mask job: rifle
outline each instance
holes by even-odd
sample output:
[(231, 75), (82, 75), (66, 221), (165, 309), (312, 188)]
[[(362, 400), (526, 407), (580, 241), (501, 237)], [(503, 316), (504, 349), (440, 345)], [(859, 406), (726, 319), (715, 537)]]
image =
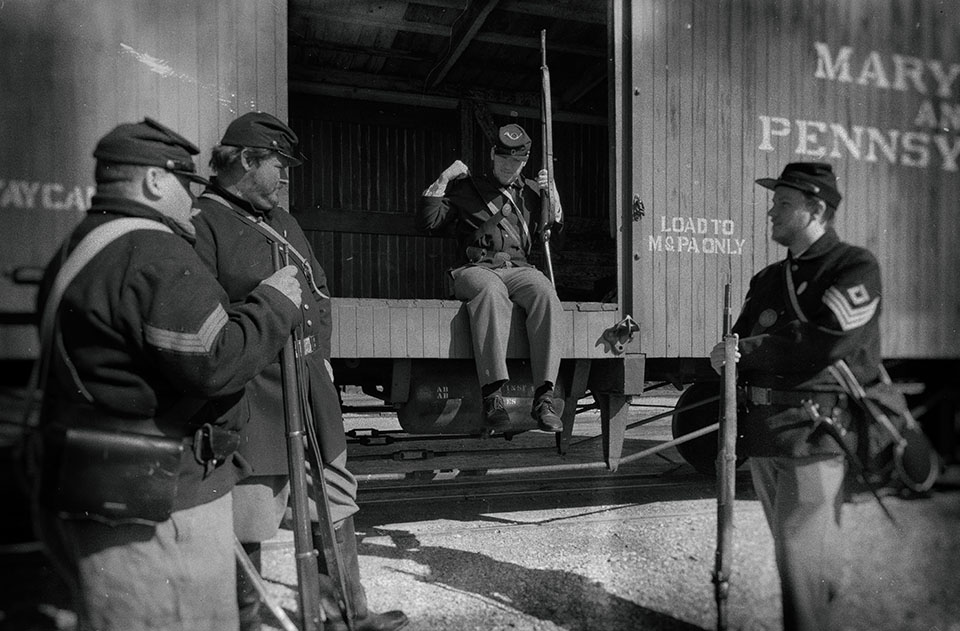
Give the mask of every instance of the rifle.
[(282, 608), (268, 592), (263, 580), (250, 559), (239, 540), (235, 536), (234, 541), (235, 555), (242, 569), (258, 593), (261, 599), (267, 606), (270, 611), (280, 624), (284, 631), (298, 631), (297, 628), (286, 614)]
[(542, 95), (541, 103), (542, 115), (541, 135), (543, 164), (547, 172), (547, 178), (548, 182), (546, 191), (541, 192), (541, 206), (540, 229), (547, 275), (552, 285), (555, 285), (550, 246), (551, 226), (554, 220), (554, 214), (552, 204), (552, 192), (554, 184), (553, 163), (551, 93), (550, 86), (550, 75), (546, 60), (546, 30), (541, 30), (541, 61)]
[[(306, 372), (302, 356), (298, 351), (302, 334), (299, 325), (296, 333), (288, 339), (281, 351), (281, 375), (288, 458), (288, 472), (290, 480), (295, 556), (300, 611), (303, 631), (322, 631), (325, 617), (320, 597), (320, 583), (316, 549), (312, 535), (306, 475), (305, 434), (309, 435), (314, 428), (303, 420), (309, 409), (307, 404)], [(326, 491), (322, 470), (313, 466), (314, 486), (321, 485), (324, 492), (316, 507), (321, 530), (325, 559), (339, 558), (334, 547), (335, 539), (323, 531), (334, 532), (326, 499)], [(276, 271), (287, 264), (289, 258), (286, 246), (273, 242), (272, 247), (273, 266)], [(318, 451), (311, 453), (311, 460), (319, 463), (320, 457)], [(341, 594), (346, 591), (342, 579), (338, 585)], [(315, 441), (311, 441), (311, 452), (315, 451)], [(338, 577), (342, 578), (342, 563), (337, 563), (341, 571)], [(352, 629), (352, 616), (347, 623)]]
[(723, 406), (723, 415), (719, 437), (719, 448), (717, 460), (718, 493), (717, 512), (717, 545), (713, 578), (715, 597), (718, 612), (717, 629), (723, 631), (727, 628), (727, 601), (729, 593), (730, 559), (732, 548), (733, 516), (733, 504), (735, 497), (736, 443), (737, 429), (736, 370), (736, 358), (738, 338), (731, 333), (730, 283), (726, 283), (724, 291), (724, 330), (725, 360), (723, 373), (724, 385), (722, 392)]

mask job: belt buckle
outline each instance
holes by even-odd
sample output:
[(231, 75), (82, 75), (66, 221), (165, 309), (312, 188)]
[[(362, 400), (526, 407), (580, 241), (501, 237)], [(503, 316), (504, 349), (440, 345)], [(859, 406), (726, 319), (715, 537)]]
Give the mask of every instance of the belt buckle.
[(299, 346), (300, 356), (304, 357), (312, 353), (314, 349), (312, 341), (313, 335), (304, 338), (299, 342)]
[(771, 405), (771, 389), (751, 386), (751, 401), (756, 405)]

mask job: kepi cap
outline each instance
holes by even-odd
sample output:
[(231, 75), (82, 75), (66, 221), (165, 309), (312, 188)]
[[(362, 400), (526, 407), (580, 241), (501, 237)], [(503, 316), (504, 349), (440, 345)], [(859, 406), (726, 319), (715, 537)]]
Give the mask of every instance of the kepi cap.
[(147, 116), (141, 123), (128, 123), (120, 124), (100, 139), (93, 154), (98, 161), (110, 163), (159, 167), (204, 185), (209, 184), (207, 180), (196, 173), (196, 168), (192, 156), (199, 154), (199, 149), (191, 142), (179, 134)]
[(763, 178), (756, 180), (757, 184), (765, 188), (772, 190), (779, 186), (787, 186), (816, 196), (833, 208), (837, 208), (842, 198), (837, 186), (837, 178), (830, 164), (815, 162), (795, 162), (786, 165), (779, 178)]
[(509, 156), (520, 159), (526, 159), (529, 155), (532, 141), (523, 128), (516, 124), (509, 124), (499, 128), (494, 150), (497, 155)]
[(223, 145), (250, 148), (259, 148), (272, 150), (278, 153), (288, 160), (291, 166), (297, 166), (302, 164), (304, 158), (296, 152), (298, 137), (290, 127), (275, 117), (265, 112), (249, 112), (240, 116), (229, 124), (219, 144)]

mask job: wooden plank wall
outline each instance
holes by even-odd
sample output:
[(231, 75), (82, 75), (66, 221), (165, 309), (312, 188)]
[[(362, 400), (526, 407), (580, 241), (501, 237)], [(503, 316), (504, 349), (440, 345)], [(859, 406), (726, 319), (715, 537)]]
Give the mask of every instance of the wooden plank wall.
[(402, 107), (299, 96), (291, 99), (291, 124), (301, 139), (301, 147), (308, 159), (304, 166), (291, 172), (291, 208), (311, 240), (316, 255), (326, 271), (332, 294), (347, 297), (414, 298), (447, 298), (445, 271), (456, 257), (452, 240), (425, 236), (416, 229), (416, 202), (422, 192), (450, 162), (457, 158), (458, 120), (454, 111)]
[[(287, 116), (287, 28), (286, 3), (245, 0), (86, 1), (37, 0), (30, 2), (6, 2), (0, 10), (0, 74), (5, 95), (0, 100), (0, 134), (6, 150), (0, 153), (0, 219), (4, 226), (4, 248), (0, 248), (0, 268), (44, 264), (83, 214), (92, 192), (94, 161), (91, 154), (98, 139), (118, 123), (153, 117), (193, 140), (203, 151), (197, 162), (205, 172), (211, 149), (233, 117), (256, 108)], [(33, 311), (35, 288), (12, 284), (6, 275), (0, 275), (0, 309), (3, 313)], [(0, 357), (31, 357), (35, 351), (33, 332), (28, 328), (0, 327)]]
[[(416, 229), (416, 204), (423, 190), (454, 160), (462, 159), (475, 171), (485, 171), (490, 146), (476, 122), (467, 125), (469, 136), (461, 139), (461, 115), (451, 110), (351, 101), (299, 94), (291, 98), (291, 121), (309, 161), (291, 173), (291, 209), (307, 232), (317, 256), (326, 270), (333, 295), (360, 298), (448, 298), (451, 294), (446, 270), (461, 259), (453, 239), (425, 236)], [(604, 125), (555, 124), (556, 177), (571, 229), (555, 259), (562, 298), (572, 300), (598, 299), (592, 292), (595, 279), (615, 273), (615, 244), (607, 229), (607, 139)], [(539, 143), (524, 172), (533, 177), (540, 166)], [(538, 140), (539, 120), (515, 119)]]
[[(777, 175), (788, 161), (829, 160), (839, 173), (843, 196), (836, 227), (845, 240), (870, 248), (881, 262), (885, 283), (882, 322), (885, 357), (960, 357), (960, 287), (953, 277), (960, 261), (960, 224), (955, 218), (960, 190), (955, 151), (960, 141), (960, 82), (939, 94), (932, 63), (948, 74), (960, 61), (960, 15), (935, 2), (911, 0), (877, 3), (866, 0), (806, 0), (710, 2), (658, 0), (632, 4), (634, 189), (644, 201), (648, 213), (639, 223), (638, 306), (642, 348), (651, 357), (703, 357), (720, 337), (723, 285), (731, 280), (735, 315), (752, 273), (785, 255), (785, 250), (769, 241), (766, 214), (772, 194), (754, 184), (756, 178)], [(852, 46), (849, 81), (818, 77), (817, 41), (827, 45), (835, 63), (843, 46)], [(896, 84), (896, 65), (914, 61), (922, 68), (919, 89), (908, 75)], [(734, 254), (715, 254), (717, 239), (732, 239)], [(853, 149), (834, 131), (836, 124), (861, 141)], [(936, 122), (921, 114), (936, 110)]]

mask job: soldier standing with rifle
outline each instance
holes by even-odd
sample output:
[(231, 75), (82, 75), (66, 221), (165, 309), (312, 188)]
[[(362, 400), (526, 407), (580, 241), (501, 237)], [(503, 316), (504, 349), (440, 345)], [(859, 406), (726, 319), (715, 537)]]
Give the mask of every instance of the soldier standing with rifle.
[[(775, 192), (769, 214), (773, 240), (789, 249), (787, 258), (763, 269), (753, 277), (741, 313), (732, 330), (739, 338), (737, 362), (743, 401), (738, 415), (740, 454), (749, 457), (754, 485), (772, 532), (781, 585), (784, 629), (818, 631), (831, 629), (831, 611), (839, 590), (841, 550), (840, 524), (845, 463), (842, 448), (823, 422), (844, 426), (849, 422), (848, 398), (829, 371), (836, 360), (845, 360), (862, 384), (877, 380), (880, 361), (879, 317), (881, 294), (880, 268), (874, 256), (865, 249), (841, 242), (832, 224), (841, 197), (831, 165), (823, 163), (789, 163), (778, 178), (760, 178), (756, 183)], [(711, 352), (711, 364), (719, 373), (724, 363), (725, 344), (720, 342)]]
[[(183, 137), (149, 118), (140, 123), (120, 125), (100, 139), (95, 151), (97, 192), (88, 213), (48, 266), (40, 292), (42, 350), (38, 384), (43, 392), (39, 437), (42, 450), (34, 514), (38, 535), (73, 593), (80, 628), (113, 631), (144, 629), (219, 631), (236, 627), (231, 488), (247, 471), (243, 460), (234, 453), (245, 418), (241, 406), (244, 384), (262, 370), (289, 337), (299, 315), (301, 289), (292, 266), (274, 273), (271, 267), (231, 301), (190, 245), (194, 237), (191, 182), (206, 183), (196, 175), (192, 157), (200, 151)], [(240, 414), (222, 416), (233, 405)]]
[[(346, 466), (346, 446), (342, 417), (330, 362), (331, 311), (325, 276), (301, 228), (291, 214), (279, 206), (279, 193), (287, 181), (287, 169), (302, 163), (296, 151), (298, 136), (284, 123), (268, 113), (250, 112), (234, 120), (226, 129), (220, 144), (214, 147), (210, 164), (216, 175), (198, 201), (201, 211), (194, 221), (197, 231), (197, 253), (215, 274), (232, 299), (244, 295), (256, 275), (274, 269), (273, 247), (280, 247), (298, 269), (298, 277), (305, 287), (296, 352), (302, 363), (301, 390), (305, 399), (303, 424), (311, 424), (316, 431), (323, 464), (323, 474), (336, 541), (334, 552), (343, 565), (344, 572), (333, 571), (336, 559), (320, 558), (320, 598), (328, 620), (325, 629), (392, 630), (404, 626), (408, 619), (400, 610), (379, 614), (369, 612), (360, 579), (353, 516), (357, 512), (355, 479)], [(253, 469), (253, 475), (238, 485), (234, 510), (236, 534), (259, 571), (260, 543), (275, 536), (290, 497), (283, 386), (280, 361), (275, 361), (250, 382), (247, 390), (251, 417), (239, 449)], [(238, 582), (242, 630), (259, 629), (259, 597), (250, 581)], [(351, 602), (354, 621), (338, 605)], [(316, 549), (325, 549), (318, 535)], [(337, 580), (344, 575), (346, 586)]]

